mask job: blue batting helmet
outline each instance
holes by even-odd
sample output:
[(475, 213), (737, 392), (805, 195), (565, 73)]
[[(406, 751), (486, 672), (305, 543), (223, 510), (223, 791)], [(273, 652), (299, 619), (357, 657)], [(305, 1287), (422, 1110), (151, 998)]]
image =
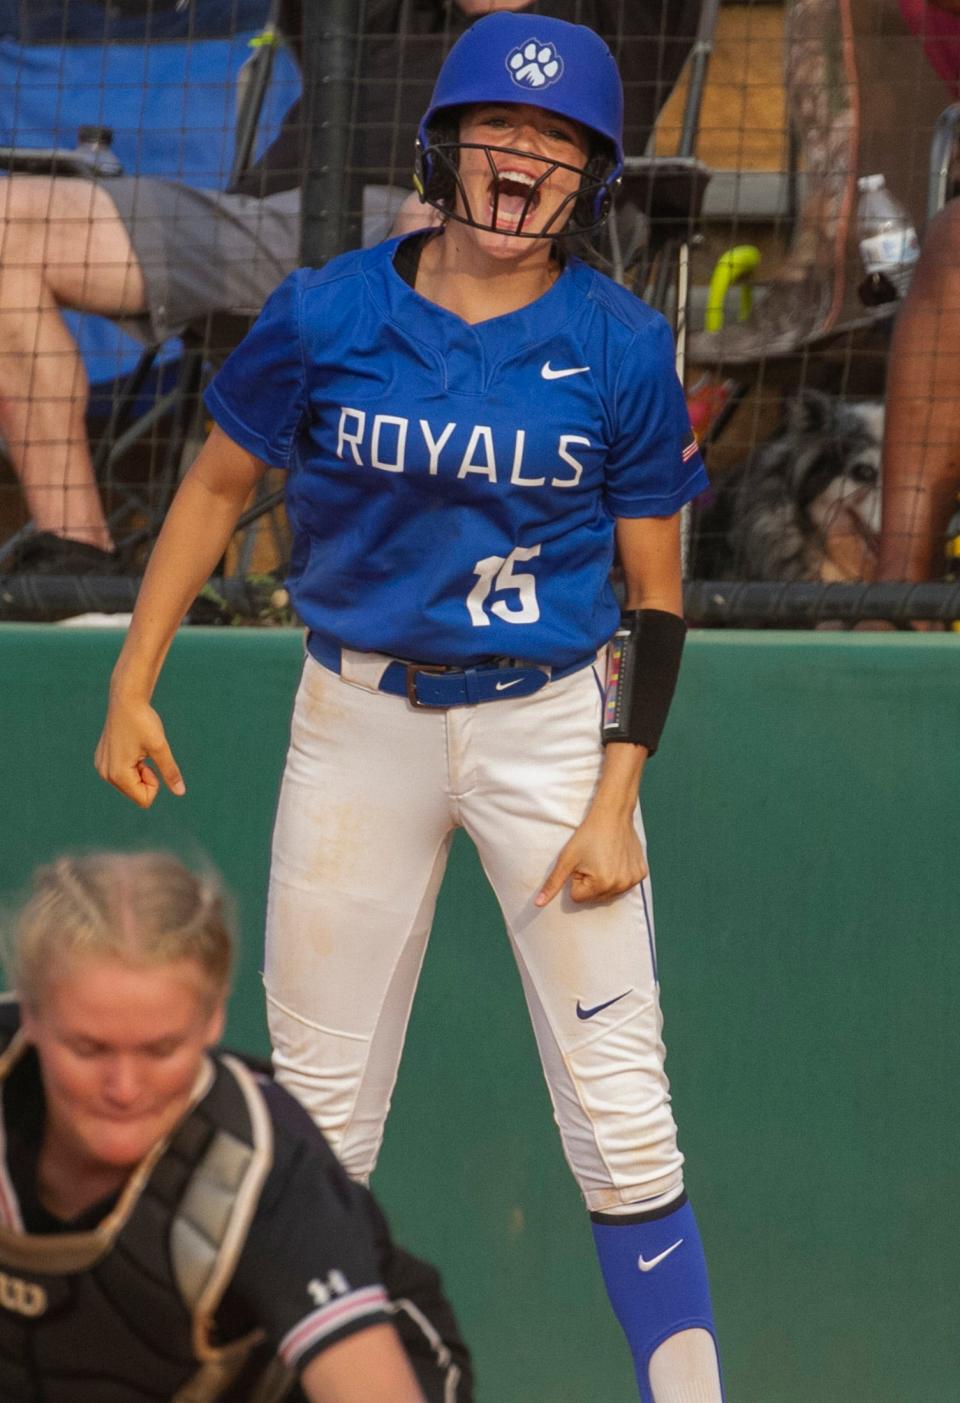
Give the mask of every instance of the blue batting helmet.
[(428, 109), (419, 127), (415, 181), (424, 199), (451, 214), (448, 200), (431, 196), (445, 170), (455, 177), (457, 137), (444, 122), (445, 113), (471, 104), (504, 103), (534, 105), (576, 121), (593, 135), (591, 156), (573, 219), (565, 232), (582, 233), (599, 226), (605, 218), (622, 169), (623, 90), (616, 62), (606, 43), (590, 28), (545, 16), (516, 12), (498, 12), (478, 20), (456, 42), (440, 70)]

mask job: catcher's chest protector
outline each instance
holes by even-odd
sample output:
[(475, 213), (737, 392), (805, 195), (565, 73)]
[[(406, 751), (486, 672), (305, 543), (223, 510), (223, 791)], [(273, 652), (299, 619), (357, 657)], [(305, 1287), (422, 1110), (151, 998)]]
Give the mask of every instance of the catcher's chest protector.
[[(5, 1143), (0, 1154), (0, 1399), (7, 1403), (87, 1403), (206, 1403), (228, 1397), (230, 1386), (262, 1340), (258, 1332), (220, 1347), (212, 1343), (213, 1318), (245, 1240), (272, 1157), (272, 1132), (266, 1106), (250, 1072), (230, 1057), (210, 1060), (206, 1090), (169, 1142), (139, 1166), (114, 1209), (94, 1231), (30, 1236), (19, 1230), (19, 1212), (6, 1169)], [(24, 1048), (17, 1034), (0, 1054), (0, 1091)]]

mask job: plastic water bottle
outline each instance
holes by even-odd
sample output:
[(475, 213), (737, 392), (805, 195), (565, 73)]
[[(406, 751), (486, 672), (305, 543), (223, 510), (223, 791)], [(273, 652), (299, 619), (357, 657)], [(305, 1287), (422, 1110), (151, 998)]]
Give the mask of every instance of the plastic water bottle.
[(903, 297), (907, 291), (919, 253), (919, 242), (909, 213), (888, 191), (883, 174), (862, 176), (857, 183), (860, 193), (857, 218), (859, 249), (865, 273), (858, 290), (861, 300), (867, 308), (878, 309)]
[(122, 165), (112, 148), (113, 132), (111, 128), (94, 125), (83, 125), (78, 130), (76, 152), (81, 155), (90, 174), (100, 177), (116, 176), (122, 174)]

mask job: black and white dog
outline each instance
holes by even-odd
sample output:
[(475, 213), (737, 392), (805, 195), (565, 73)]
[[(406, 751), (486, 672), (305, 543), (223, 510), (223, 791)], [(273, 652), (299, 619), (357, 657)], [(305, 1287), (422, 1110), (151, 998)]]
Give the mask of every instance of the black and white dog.
[(713, 503), (698, 516), (693, 574), (696, 579), (789, 581), (870, 578), (880, 520), (880, 465), (884, 406), (875, 402), (848, 403), (808, 388), (785, 402), (782, 419), (775, 433), (739, 465), (717, 479)]

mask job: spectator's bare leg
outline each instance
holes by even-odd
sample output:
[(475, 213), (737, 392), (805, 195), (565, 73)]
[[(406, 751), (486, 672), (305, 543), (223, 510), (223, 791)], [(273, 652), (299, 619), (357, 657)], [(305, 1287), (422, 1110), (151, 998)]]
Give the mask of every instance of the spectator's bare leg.
[(883, 462), (883, 505), (878, 578), (916, 580), (936, 578), (943, 573), (943, 534), (960, 481), (960, 200), (948, 204), (929, 225), (910, 291), (899, 314), (890, 349), (887, 386)]
[(113, 315), (136, 313), (145, 310), (145, 282), (124, 226), (103, 187), (80, 179), (19, 176), (0, 181), (0, 426), (36, 528), (109, 550), (112, 544), (93, 474), (85, 424), (89, 387), (82, 359), (59, 311), (64, 307)]

